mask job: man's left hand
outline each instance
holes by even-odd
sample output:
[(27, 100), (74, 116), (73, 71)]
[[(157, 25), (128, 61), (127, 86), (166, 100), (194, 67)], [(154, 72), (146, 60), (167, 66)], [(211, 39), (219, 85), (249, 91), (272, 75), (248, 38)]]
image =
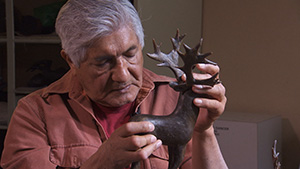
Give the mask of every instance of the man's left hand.
[[(225, 87), (221, 84), (223, 83), (219, 83), (213, 86), (214, 87), (203, 85), (193, 85), (192, 90), (196, 93), (203, 95), (205, 95), (205, 97), (197, 98), (194, 99), (194, 104), (198, 107), (200, 108), (198, 117), (195, 128), (195, 131), (200, 132), (200, 133), (212, 127), (213, 122), (224, 112), (225, 106), (227, 99), (225, 95)], [(200, 70), (203, 73), (194, 73), (194, 78), (197, 79), (205, 79), (209, 78), (219, 72), (220, 70), (219, 66), (215, 65), (207, 64), (198, 64), (197, 63), (196, 68)], [(205, 109), (200, 109), (203, 108)]]

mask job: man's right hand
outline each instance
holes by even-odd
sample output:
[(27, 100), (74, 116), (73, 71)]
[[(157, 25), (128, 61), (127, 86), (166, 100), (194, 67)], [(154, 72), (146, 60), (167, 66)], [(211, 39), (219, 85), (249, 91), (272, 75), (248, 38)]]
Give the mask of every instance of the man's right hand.
[(108, 169), (123, 169), (128, 166), (133, 162), (137, 162), (138, 161), (147, 159), (157, 148), (161, 146), (162, 142), (153, 135), (149, 134), (145, 135), (136, 135), (142, 133), (146, 133), (150, 132), (154, 130), (154, 125), (149, 122), (130, 122), (125, 124), (112, 133), (110, 138), (101, 145), (97, 152), (90, 157), (82, 166), (81, 169), (86, 169), (84, 168), (91, 169), (95, 168)]

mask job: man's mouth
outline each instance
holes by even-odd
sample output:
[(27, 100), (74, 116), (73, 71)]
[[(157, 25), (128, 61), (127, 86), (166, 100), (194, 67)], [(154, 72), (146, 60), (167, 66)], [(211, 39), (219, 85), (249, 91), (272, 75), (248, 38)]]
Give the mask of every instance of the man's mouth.
[(125, 85), (113, 88), (112, 91), (121, 92), (119, 93), (124, 93), (128, 92), (131, 86), (130, 83), (129, 85)]

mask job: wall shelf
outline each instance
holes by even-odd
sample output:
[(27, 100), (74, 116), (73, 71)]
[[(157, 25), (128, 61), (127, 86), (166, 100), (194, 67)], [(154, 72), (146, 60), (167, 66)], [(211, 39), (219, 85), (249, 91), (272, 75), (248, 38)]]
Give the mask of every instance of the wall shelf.
[(0, 43), (6, 43), (7, 41), (6, 37), (0, 37)]
[(0, 129), (6, 129), (8, 124), (8, 116), (9, 116), (7, 112), (7, 106), (8, 108), (7, 102), (0, 102)]
[(31, 93), (41, 88), (39, 87), (19, 87), (15, 89), (15, 93), (19, 95), (26, 95)]
[[(51, 66), (61, 66), (61, 62), (62, 58), (59, 57), (60, 53), (60, 39), (55, 33), (39, 35), (21, 36), (15, 30), (15, 23), (14, 16), (16, 9), (19, 14), (26, 15), (30, 15), (30, 11), (32, 11), (37, 7), (45, 5), (50, 5), (58, 2), (62, 2), (62, 0), (56, 0), (36, 1), (40, 4), (34, 4), (37, 6), (28, 5), (32, 3), (26, 3), (26, 6), (21, 0), (5, 0), (5, 8), (6, 28), (6, 32), (0, 33), (0, 40), (1, 46), (5, 48), (6, 58), (1, 59), (6, 61), (7, 65), (2, 65), (2, 70), (4, 66), (6, 70), (0, 72), (0, 76), (7, 77), (5, 81), (7, 84), (7, 102), (1, 102), (0, 109), (0, 129), (6, 127), (15, 108), (18, 100), (22, 97), (38, 89), (40, 87), (34, 87), (34, 88), (26, 86), (26, 82), (24, 81), (29, 81), (34, 73), (38, 74), (40, 72), (37, 71), (33, 73), (27, 70), (39, 60), (51, 60), (54, 62)], [(65, 68), (65, 64), (61, 67)], [(5, 44), (6, 46), (2, 45)]]
[(47, 44), (60, 44), (60, 40), (58, 36), (54, 35), (34, 35), (32, 36), (15, 36), (15, 43), (30, 43)]
[[(60, 44), (60, 40), (58, 36), (56, 35), (34, 35), (32, 36), (15, 36), (15, 38), (14, 42), (17, 43), (30, 43), (47, 44)], [(7, 43), (7, 38), (3, 36), (0, 36), (0, 43)]]

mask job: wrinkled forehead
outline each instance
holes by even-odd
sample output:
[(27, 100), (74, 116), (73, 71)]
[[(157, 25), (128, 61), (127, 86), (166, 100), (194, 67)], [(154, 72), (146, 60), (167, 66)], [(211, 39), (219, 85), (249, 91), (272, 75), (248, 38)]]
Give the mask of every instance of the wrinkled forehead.
[(135, 49), (141, 50), (142, 49), (137, 36), (133, 29), (127, 26), (123, 27), (122, 27), (116, 31), (112, 32), (112, 33), (102, 37), (95, 40), (92, 45), (88, 48), (88, 52), (94, 51), (93, 52), (105, 53), (113, 55), (119, 55), (125, 52), (130, 50)]

